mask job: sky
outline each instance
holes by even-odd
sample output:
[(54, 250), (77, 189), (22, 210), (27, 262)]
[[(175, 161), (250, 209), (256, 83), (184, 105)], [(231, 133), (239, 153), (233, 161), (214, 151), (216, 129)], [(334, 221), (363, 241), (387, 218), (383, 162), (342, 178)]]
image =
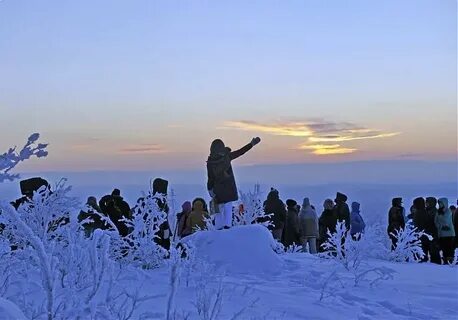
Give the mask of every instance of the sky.
[(290, 164), (385, 160), (457, 161), (457, 1), (268, 1), (125, 1), (112, 0), (52, 1), (0, 0), (0, 105), (1, 123), (0, 150), (24, 143), (31, 132), (39, 132), (43, 142), (49, 143), (50, 154), (46, 160), (33, 160), (21, 166), (21, 170), (49, 171), (56, 170), (74, 171), (107, 170), (194, 169), (204, 167), (212, 139), (221, 138), (233, 149), (243, 146), (255, 136), (262, 137), (261, 145), (238, 162), (243, 165), (266, 164)]

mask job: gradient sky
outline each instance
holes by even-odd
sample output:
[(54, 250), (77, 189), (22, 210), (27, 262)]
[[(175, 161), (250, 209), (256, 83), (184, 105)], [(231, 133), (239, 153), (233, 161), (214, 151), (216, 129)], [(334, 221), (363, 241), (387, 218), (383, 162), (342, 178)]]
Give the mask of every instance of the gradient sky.
[(204, 166), (211, 140), (221, 137), (233, 148), (241, 146), (259, 134), (263, 140), (255, 152), (241, 160), (242, 164), (304, 163), (308, 162), (398, 159), (457, 160), (457, 1), (317, 1), (126, 1), (0, 0), (0, 106), (1, 122), (0, 151), (14, 144), (21, 144), (31, 132), (41, 132), (43, 141), (50, 143), (48, 159), (31, 161), (20, 168), (28, 170), (142, 170), (154, 168), (194, 168)]

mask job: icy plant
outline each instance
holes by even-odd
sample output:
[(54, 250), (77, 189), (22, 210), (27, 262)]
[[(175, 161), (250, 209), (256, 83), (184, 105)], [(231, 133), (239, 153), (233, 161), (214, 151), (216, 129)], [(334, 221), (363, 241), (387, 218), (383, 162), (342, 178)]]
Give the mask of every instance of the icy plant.
[(19, 178), (19, 174), (11, 174), (10, 171), (14, 168), (21, 162), (29, 159), (32, 157), (39, 157), (37, 158), (45, 157), (49, 154), (46, 150), (48, 144), (37, 143), (39, 138), (39, 134), (34, 132), (28, 139), (25, 145), (18, 152), (17, 147), (10, 148), (7, 152), (0, 155), (0, 183), (7, 181), (12, 181)]
[(268, 227), (271, 222), (269, 218), (271, 214), (266, 214), (263, 208), (261, 198), (262, 194), (260, 190), (260, 185), (256, 184), (253, 190), (246, 193), (241, 191), (240, 192), (240, 202), (243, 206), (243, 212), (240, 212), (239, 208), (236, 209), (235, 214), (234, 225), (247, 225), (257, 223)]
[(353, 240), (346, 228), (345, 223), (339, 221), (336, 226), (336, 232), (331, 234), (328, 230), (329, 239), (322, 246), (326, 251), (319, 256), (336, 261), (339, 266), (343, 267), (346, 273), (350, 274), (354, 286), (358, 286), (362, 281), (369, 281), (371, 287), (379, 281), (392, 279), (394, 272), (392, 269), (381, 267), (372, 267), (368, 261), (372, 247), (367, 245), (369, 243), (365, 238), (365, 234), (360, 235), (360, 240), (358, 241)]
[(397, 230), (390, 235), (394, 236), (397, 240), (397, 244), (394, 250), (389, 253), (390, 260), (397, 262), (418, 262), (423, 258), (425, 254), (422, 249), (420, 240), (422, 236), (427, 236), (429, 240), (433, 240), (431, 236), (421, 231), (420, 231), (411, 224), (406, 224), (404, 229)]
[(1, 235), (9, 240), (11, 245), (20, 248), (31, 248), (32, 259), (34, 259), (41, 272), (42, 282), (42, 286), (46, 294), (47, 306), (47, 316), (49, 320), (53, 318), (55, 294), (55, 274), (56, 264), (59, 260), (55, 254), (59, 252), (57, 248), (63, 243), (64, 237), (61, 232), (61, 227), (67, 223), (69, 219), (69, 211), (76, 207), (77, 203), (75, 199), (68, 196), (70, 188), (65, 186), (63, 181), (56, 186), (56, 190), (52, 192), (44, 186), (34, 193), (33, 198), (23, 204), (16, 210), (8, 203), (4, 202), (0, 204), (0, 210), (3, 212), (0, 216), (0, 222), (6, 226)]
[(167, 220), (167, 214), (158, 207), (158, 200), (166, 201), (164, 197), (154, 197), (151, 195), (144, 196), (134, 212), (132, 221), (128, 220), (123, 221), (130, 227), (131, 231), (127, 237), (119, 239), (122, 250), (118, 253), (118, 258), (128, 263), (146, 268), (152, 268), (157, 267), (167, 254), (166, 250), (156, 244), (155, 240), (162, 224)]
[(302, 252), (302, 246), (294, 244), (292, 245), (291, 245), (285, 248), (285, 252), (288, 253), (298, 253)]

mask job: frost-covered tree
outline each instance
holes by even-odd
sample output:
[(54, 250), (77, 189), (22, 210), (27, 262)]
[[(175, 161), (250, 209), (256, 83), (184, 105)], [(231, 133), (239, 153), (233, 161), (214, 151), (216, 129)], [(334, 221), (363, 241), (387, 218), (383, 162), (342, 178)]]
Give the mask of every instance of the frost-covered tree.
[(240, 203), (244, 210), (240, 210), (240, 207), (236, 208), (234, 216), (234, 225), (247, 225), (257, 223), (265, 226), (269, 226), (270, 222), (270, 214), (266, 214), (264, 211), (261, 198), (262, 197), (262, 193), (260, 189), (260, 184), (255, 184), (253, 191), (244, 192), (240, 190)]
[(46, 150), (48, 144), (38, 143), (40, 135), (37, 133), (33, 133), (28, 139), (26, 143), (19, 151), (16, 146), (11, 148), (6, 152), (0, 155), (0, 183), (7, 181), (12, 181), (19, 178), (19, 174), (11, 174), (10, 171), (16, 167), (20, 162), (27, 160), (33, 157), (39, 157), (37, 158), (45, 157), (49, 154)]
[(390, 260), (397, 262), (419, 262), (423, 258), (425, 254), (421, 246), (421, 237), (427, 236), (429, 240), (432, 240), (432, 237), (422, 231), (417, 231), (419, 230), (409, 223), (405, 225), (405, 228), (398, 230), (390, 234), (397, 239), (397, 243), (395, 249), (390, 252), (389, 256)]

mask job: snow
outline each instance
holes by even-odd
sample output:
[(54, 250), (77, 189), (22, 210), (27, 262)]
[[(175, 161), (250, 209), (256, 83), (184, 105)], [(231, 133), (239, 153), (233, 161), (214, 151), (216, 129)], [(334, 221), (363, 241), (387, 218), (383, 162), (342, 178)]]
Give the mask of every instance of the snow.
[(279, 256), (273, 250), (275, 243), (269, 231), (264, 227), (260, 225), (249, 225), (237, 227), (227, 230), (198, 232), (185, 239), (185, 243), (191, 243), (195, 248), (196, 257), (212, 264), (228, 273), (251, 273), (256, 270), (259, 273), (273, 274), (281, 272), (282, 266), (282, 261)]
[[(251, 225), (235, 227), (229, 230), (197, 232), (186, 241), (194, 243), (194, 266), (183, 264), (174, 299), (176, 319), (182, 319), (187, 315), (191, 319), (206, 319), (197, 312), (196, 305), (204, 299), (214, 299), (222, 286), (221, 311), (217, 319), (231, 319), (241, 311), (240, 319), (442, 319), (456, 319), (458, 312), (458, 267), (410, 263), (396, 263), (379, 260), (368, 261), (372, 266), (394, 271), (392, 279), (380, 282), (374, 286), (363, 284), (356, 287), (345, 282), (352, 276), (343, 269), (336, 269), (336, 262), (305, 253), (277, 254), (272, 250), (273, 239), (267, 229), (260, 226)], [(170, 266), (164, 265), (157, 269), (147, 270), (120, 266), (115, 281), (117, 290), (126, 290), (132, 296), (144, 297), (144, 301), (136, 305), (132, 319), (164, 319), (170, 287)], [(25, 282), (16, 281), (4, 295), (5, 299), (19, 299), (17, 293), (20, 288), (33, 297), (32, 303), (37, 307), (44, 303), (39, 286), (31, 284), (39, 282), (39, 273), (32, 273)], [(21, 319), (18, 307), (2, 298), (0, 319)], [(332, 271), (337, 270), (338, 279), (327, 290), (324, 284)], [(319, 301), (324, 290), (325, 298)]]

